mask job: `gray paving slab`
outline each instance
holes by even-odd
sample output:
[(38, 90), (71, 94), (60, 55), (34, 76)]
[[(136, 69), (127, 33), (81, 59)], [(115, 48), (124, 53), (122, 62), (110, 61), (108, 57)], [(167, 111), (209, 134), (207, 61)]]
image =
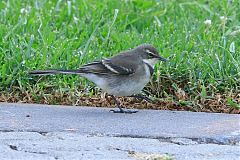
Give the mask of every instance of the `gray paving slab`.
[(240, 115), (212, 113), (203, 113), (167, 111), (145, 110), (141, 110), (135, 114), (116, 114), (109, 112), (110, 108), (83, 107), (46, 105), (31, 104), (12, 104), (0, 103), (0, 130), (27, 131), (52, 132), (67, 131), (72, 131), (84, 134), (93, 134), (118, 136), (137, 137), (148, 137), (152, 138), (171, 137), (205, 138), (219, 138), (219, 142), (225, 138), (230, 139), (235, 138), (240, 136)]
[(29, 104), (14, 104), (0, 103), (0, 159), (31, 159), (147, 159), (151, 159), (169, 156), (175, 159), (239, 159), (240, 119), (239, 115), (208, 113), (180, 112), (168, 111), (141, 110), (135, 114), (116, 114), (109, 112), (109, 108), (84, 107), (64, 106)]
[(39, 134), (32, 132), (2, 132), (0, 135), (0, 151), (1, 159), (73, 159), (146, 159), (146, 157), (169, 157), (182, 160), (201, 159), (217, 159), (223, 160), (227, 159), (236, 160), (240, 157), (240, 146), (211, 144), (201, 144), (181, 145), (169, 142), (162, 142), (157, 139), (140, 138), (120, 137), (92, 136), (76, 133), (54, 132), (43, 134)]

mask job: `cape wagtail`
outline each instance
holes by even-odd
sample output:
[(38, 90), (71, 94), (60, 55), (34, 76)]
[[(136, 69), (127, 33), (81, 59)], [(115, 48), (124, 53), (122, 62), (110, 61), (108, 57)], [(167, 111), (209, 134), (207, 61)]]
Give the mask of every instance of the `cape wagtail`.
[(113, 98), (114, 102), (118, 105), (119, 110), (110, 110), (116, 113), (135, 113), (138, 111), (123, 110), (121, 105), (114, 96), (130, 96), (134, 95), (139, 94), (146, 84), (149, 82), (154, 70), (154, 65), (159, 61), (166, 61), (166, 59), (160, 56), (158, 52), (152, 45), (148, 44), (142, 44), (133, 49), (120, 53), (110, 58), (97, 61), (84, 65), (77, 70), (35, 70), (30, 72), (31, 75), (40, 75), (63, 74), (77, 74), (88, 79), (96, 84), (96, 85)]

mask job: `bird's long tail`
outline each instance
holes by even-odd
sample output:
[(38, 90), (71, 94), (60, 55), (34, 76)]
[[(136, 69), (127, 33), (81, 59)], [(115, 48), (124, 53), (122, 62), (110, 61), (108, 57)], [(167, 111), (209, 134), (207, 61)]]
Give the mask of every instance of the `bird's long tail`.
[(80, 74), (82, 73), (81, 70), (33, 70), (35, 71), (30, 71), (29, 74), (34, 75), (46, 75), (61, 74)]

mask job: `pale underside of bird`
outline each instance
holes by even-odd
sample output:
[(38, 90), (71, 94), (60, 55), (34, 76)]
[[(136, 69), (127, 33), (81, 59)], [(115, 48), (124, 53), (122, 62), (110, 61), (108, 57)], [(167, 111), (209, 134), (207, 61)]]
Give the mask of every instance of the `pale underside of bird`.
[(113, 98), (119, 109), (120, 110), (110, 110), (116, 113), (135, 113), (138, 111), (123, 110), (120, 104), (114, 96), (131, 96), (139, 94), (144, 87), (150, 80), (154, 70), (154, 65), (159, 61), (166, 61), (166, 59), (161, 57), (153, 46), (148, 44), (143, 44), (133, 49), (120, 53), (110, 58), (92, 62), (83, 66), (76, 70), (37, 70), (29, 72), (32, 75), (40, 75), (63, 74), (77, 74), (88, 79), (96, 84), (96, 85)]

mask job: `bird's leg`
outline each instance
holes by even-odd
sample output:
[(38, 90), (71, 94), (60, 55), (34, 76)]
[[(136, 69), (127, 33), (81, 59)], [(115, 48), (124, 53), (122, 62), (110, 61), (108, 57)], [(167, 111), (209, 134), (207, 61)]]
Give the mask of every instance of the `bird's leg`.
[(154, 103), (154, 101), (146, 96), (140, 94), (136, 94), (138, 95), (133, 95), (128, 97), (133, 97), (139, 99), (143, 99), (148, 102), (150, 103)]
[(129, 113), (129, 114), (138, 112), (138, 111), (124, 110), (123, 110), (121, 105), (119, 101), (112, 95), (110, 95), (114, 101), (117, 105), (119, 109), (120, 110), (115, 111), (117, 110), (110, 110), (110, 112), (117, 113)]

